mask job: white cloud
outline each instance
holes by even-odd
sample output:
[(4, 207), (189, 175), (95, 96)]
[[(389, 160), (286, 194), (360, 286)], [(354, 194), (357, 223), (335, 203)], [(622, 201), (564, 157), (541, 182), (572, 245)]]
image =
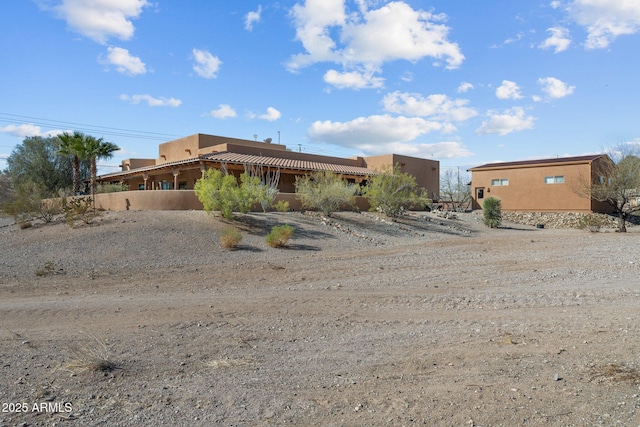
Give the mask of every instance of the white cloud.
[(274, 121), (278, 120), (281, 116), (281, 112), (276, 109), (272, 107), (268, 107), (266, 113), (258, 116), (259, 119), (270, 121)]
[(590, 49), (605, 48), (619, 36), (634, 34), (640, 30), (640, 2), (633, 0), (572, 0), (567, 8), (569, 14), (574, 21), (587, 29), (588, 35), (585, 44), (586, 48)]
[(340, 89), (350, 88), (353, 89), (376, 88), (380, 88), (384, 86), (384, 79), (379, 77), (374, 77), (372, 72), (365, 72), (363, 73), (355, 71), (351, 72), (339, 72), (335, 70), (328, 70), (324, 76), (324, 81)]
[(153, 97), (147, 94), (143, 94), (129, 95), (123, 94), (119, 96), (122, 101), (127, 101), (133, 104), (138, 104), (141, 102), (146, 102), (148, 106), (155, 107), (161, 106), (176, 107), (180, 106), (182, 102), (181, 100), (174, 98), (166, 98), (162, 97), (158, 98)]
[(575, 89), (575, 86), (569, 86), (564, 82), (556, 78), (552, 77), (538, 79), (538, 83), (542, 88), (543, 91), (551, 98), (562, 98), (567, 96), (573, 93)]
[(505, 40), (504, 43), (504, 45), (508, 45), (514, 43), (523, 39), (524, 38), (524, 34), (525, 33), (519, 32), (516, 36)]
[(72, 30), (103, 44), (111, 37), (116, 37), (122, 40), (129, 40), (133, 35), (135, 30), (132, 20), (140, 16), (144, 7), (150, 4), (145, 0), (63, 0), (60, 4), (52, 8), (62, 18)]
[(359, 150), (365, 155), (375, 155), (389, 153), (394, 153), (426, 158), (444, 158), (467, 157), (473, 154), (458, 142), (442, 142), (429, 144), (414, 142), (416, 138), (432, 132), (446, 130), (447, 126), (420, 118), (394, 117), (387, 115), (377, 115), (375, 116), (363, 117), (347, 122), (318, 121), (312, 124), (308, 131), (309, 136), (313, 141), (328, 143)]
[(245, 115), (249, 118), (253, 119), (257, 118), (263, 120), (271, 121), (275, 121), (281, 118), (281, 112), (276, 109), (273, 107), (268, 107), (266, 111), (266, 113), (259, 115), (250, 111)]
[(432, 94), (425, 98), (421, 94), (396, 92), (387, 94), (383, 99), (383, 103), (385, 111), (413, 116), (428, 117), (434, 120), (459, 122), (467, 120), (477, 115), (476, 110), (467, 106), (469, 100), (460, 99), (452, 100), (443, 94)]
[(404, 142), (411, 141), (420, 136), (435, 131), (440, 131), (444, 129), (444, 125), (434, 121), (428, 121), (422, 118), (395, 117), (388, 115), (376, 115), (367, 117), (361, 117), (348, 122), (317, 121), (312, 124), (308, 132), (311, 139), (343, 146), (360, 148), (395, 142)]
[(405, 72), (404, 72), (400, 78), (403, 81), (408, 82), (412, 82), (414, 78), (414, 76), (412, 72), (407, 71)]
[(430, 143), (404, 142), (396, 143), (382, 144), (374, 146), (363, 146), (362, 149), (365, 155), (375, 155), (393, 153), (423, 158), (446, 159), (460, 158), (473, 156), (473, 153), (466, 148), (460, 142), (454, 141), (444, 141), (446, 142)]
[(476, 134), (496, 134), (503, 136), (516, 131), (520, 131), (533, 128), (534, 124), (535, 118), (531, 116), (526, 116), (524, 109), (520, 107), (514, 107), (514, 108), (507, 110), (501, 114), (493, 111), (488, 112), (489, 120), (482, 123), (481, 127), (476, 130)]
[(207, 79), (216, 78), (222, 61), (217, 57), (212, 55), (209, 51), (196, 49), (194, 48), (192, 52), (195, 63), (193, 66), (194, 71), (200, 76)]
[(522, 98), (519, 86), (514, 82), (506, 80), (503, 80), (501, 86), (497, 88), (495, 94), (500, 99), (518, 99)]
[(209, 113), (212, 117), (220, 119), (224, 119), (237, 117), (237, 113), (236, 112), (230, 105), (226, 104), (220, 104), (218, 109), (214, 110), (213, 110)]
[(439, 66), (443, 62), (446, 68), (458, 68), (465, 59), (458, 45), (448, 40), (449, 28), (443, 23), (447, 16), (413, 9), (403, 1), (391, 2), (378, 9), (368, 10), (375, 2), (363, 0), (358, 1), (358, 11), (348, 12), (345, 6), (345, 0), (306, 0), (304, 4), (295, 4), (291, 13), (296, 29), (296, 37), (303, 45), (305, 52), (292, 56), (286, 67), (293, 72), (315, 63), (328, 62), (340, 64), (345, 67), (344, 75), (355, 69), (375, 70), (377, 73), (385, 62), (400, 60), (415, 62), (427, 57), (434, 58)]
[(66, 131), (58, 130), (42, 131), (41, 127), (33, 124), (23, 124), (19, 125), (8, 125), (0, 128), (0, 133), (6, 133), (16, 137), (20, 137), (21, 138), (37, 136), (44, 137), (51, 137), (55, 136)]
[(363, 17), (363, 21), (351, 21), (344, 27), (342, 36), (347, 42), (347, 47), (342, 56), (349, 61), (378, 64), (388, 61), (399, 60), (417, 61), (425, 57), (432, 57), (446, 62), (446, 68), (458, 68), (464, 59), (458, 45), (447, 40), (449, 28), (440, 22), (445, 21), (446, 15), (437, 15), (427, 12), (414, 10), (405, 2), (391, 2), (379, 9), (367, 12)]
[(554, 48), (554, 52), (557, 53), (561, 52), (567, 49), (571, 43), (571, 39), (569, 37), (569, 32), (567, 28), (561, 27), (553, 27), (546, 30), (551, 34), (542, 44), (538, 45), (542, 49)]
[(459, 93), (465, 93), (474, 88), (474, 85), (470, 83), (466, 82), (463, 82), (458, 86), (457, 91)]
[(291, 12), (296, 28), (296, 37), (302, 44), (307, 53), (293, 56), (288, 66), (289, 70), (294, 71), (317, 62), (329, 61), (340, 62), (340, 55), (333, 51), (336, 45), (330, 34), (330, 28), (344, 25), (346, 17), (344, 7), (344, 0), (307, 0), (304, 6), (297, 4), (292, 8)]
[(257, 11), (253, 11), (249, 12), (245, 15), (245, 28), (248, 32), (253, 30), (253, 24), (259, 22), (260, 22), (261, 18), (262, 7), (263, 6), (259, 5)]
[(146, 74), (146, 65), (137, 57), (131, 55), (127, 49), (116, 47), (108, 47), (106, 57), (100, 57), (99, 62), (107, 65), (111, 65), (115, 66), (117, 71), (124, 74), (133, 75)]

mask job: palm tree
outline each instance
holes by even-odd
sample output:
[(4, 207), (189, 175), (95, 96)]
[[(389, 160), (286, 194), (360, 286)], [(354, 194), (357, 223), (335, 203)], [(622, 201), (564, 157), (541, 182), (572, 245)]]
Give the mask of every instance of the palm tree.
[(67, 132), (57, 135), (60, 142), (57, 153), (61, 155), (72, 156), (73, 184), (73, 189), (72, 189), (74, 196), (80, 192), (80, 160), (85, 158), (84, 147), (85, 134), (76, 131), (71, 134)]
[(90, 172), (91, 180), (90, 182), (92, 193), (95, 192), (97, 181), (97, 161), (100, 159), (108, 159), (113, 157), (113, 153), (120, 149), (115, 143), (103, 141), (103, 138), (96, 138), (92, 136), (86, 136), (84, 139), (84, 151), (83, 149), (84, 158), (90, 160)]

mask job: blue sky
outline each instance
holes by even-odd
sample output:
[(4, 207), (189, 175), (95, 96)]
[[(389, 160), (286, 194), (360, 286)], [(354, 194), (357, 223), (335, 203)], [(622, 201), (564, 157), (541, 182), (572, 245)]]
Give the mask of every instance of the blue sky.
[(0, 15), (2, 63), (0, 70), (0, 169), (6, 168), (6, 157), (27, 136), (79, 130), (118, 144), (122, 149), (113, 159), (102, 162), (100, 173), (112, 172), (123, 158), (156, 158), (158, 143), (197, 133), (280, 142), (297, 151), (337, 156), (372, 155), (392, 152), (440, 160), (442, 169), (475, 166), (490, 162), (598, 153), (622, 142), (640, 142), (640, 3), (636, 0), (528, 0), (462, 1), (300, 0), (269, 2), (252, 1), (104, 0), (3, 0)]

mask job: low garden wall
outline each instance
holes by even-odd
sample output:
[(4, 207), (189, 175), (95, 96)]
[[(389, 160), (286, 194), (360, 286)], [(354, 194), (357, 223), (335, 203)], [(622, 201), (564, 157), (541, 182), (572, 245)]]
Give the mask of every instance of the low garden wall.
[[(196, 196), (194, 190), (135, 190), (131, 191), (127, 191), (95, 194), (96, 208), (100, 209), (117, 211), (128, 210), (202, 210), (203, 206)], [(275, 202), (282, 200), (288, 201), (291, 210), (302, 210), (302, 206), (295, 193), (279, 193), (276, 197)], [(365, 197), (356, 197), (356, 207), (361, 210), (368, 210), (369, 205)], [(259, 212), (262, 208), (258, 205), (253, 210)]]

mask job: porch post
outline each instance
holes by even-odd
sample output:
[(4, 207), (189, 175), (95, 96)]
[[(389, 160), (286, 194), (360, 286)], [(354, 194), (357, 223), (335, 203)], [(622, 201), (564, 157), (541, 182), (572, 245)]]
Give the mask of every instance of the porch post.
[(144, 174), (143, 172), (144, 186), (144, 190), (146, 190), (148, 189), (147, 185), (148, 177), (149, 179), (149, 174), (145, 172)]
[(178, 188), (178, 177), (180, 173), (179, 169), (178, 168), (174, 168), (176, 169), (173, 169), (174, 183), (174, 190), (177, 190)]

